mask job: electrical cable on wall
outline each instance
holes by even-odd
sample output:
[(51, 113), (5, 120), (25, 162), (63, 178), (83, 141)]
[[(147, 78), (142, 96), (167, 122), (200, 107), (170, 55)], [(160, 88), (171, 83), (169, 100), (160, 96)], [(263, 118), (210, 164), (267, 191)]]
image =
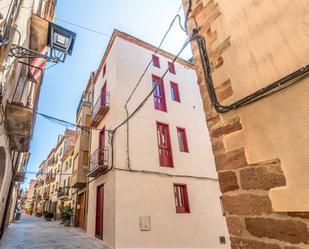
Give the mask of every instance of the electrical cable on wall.
[[(200, 57), (202, 64), (205, 81), (210, 99), (212, 104), (215, 108), (218, 113), (224, 113), (242, 107), (260, 100), (271, 95), (280, 91), (304, 78), (309, 75), (309, 64), (301, 68), (270, 84), (232, 103), (227, 105), (223, 105), (219, 102), (214, 85), (211, 70), (210, 62), (206, 47), (206, 41), (204, 36), (198, 34), (200, 28), (199, 28), (195, 18), (192, 16), (194, 18), (196, 27), (192, 30), (192, 40), (196, 40), (198, 44), (198, 49)], [(189, 10), (192, 6), (192, 0), (189, 0)]]

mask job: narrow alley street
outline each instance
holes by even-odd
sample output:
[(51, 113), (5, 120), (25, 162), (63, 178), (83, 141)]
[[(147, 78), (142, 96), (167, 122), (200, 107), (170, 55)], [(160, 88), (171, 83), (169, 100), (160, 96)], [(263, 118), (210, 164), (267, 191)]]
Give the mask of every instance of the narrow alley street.
[(104, 246), (102, 242), (96, 239), (88, 237), (85, 233), (78, 229), (73, 227), (65, 227), (54, 221), (50, 222), (46, 222), (43, 218), (38, 218), (34, 216), (23, 215), (21, 219), (21, 223), (10, 224), (0, 244), (0, 249), (70, 249), (80, 248), (85, 249), (106, 249), (109, 247)]

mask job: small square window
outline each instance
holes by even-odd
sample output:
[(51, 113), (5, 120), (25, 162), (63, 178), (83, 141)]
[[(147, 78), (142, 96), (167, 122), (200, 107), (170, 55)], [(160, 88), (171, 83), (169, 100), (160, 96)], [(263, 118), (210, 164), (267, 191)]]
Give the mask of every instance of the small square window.
[(154, 55), (152, 55), (152, 62), (153, 66), (158, 67), (156, 68), (160, 68), (160, 61), (158, 56)]
[(176, 213), (190, 213), (189, 203), (187, 191), (187, 186), (184, 184), (174, 184), (174, 192), (176, 209)]
[(171, 87), (171, 91), (172, 99), (173, 101), (180, 102), (180, 96), (179, 91), (178, 84), (173, 82), (170, 82)]
[(179, 150), (182, 152), (189, 152), (188, 145), (187, 141), (186, 132), (184, 128), (181, 128), (177, 127), (177, 135), (179, 146)]
[(226, 240), (225, 236), (219, 236), (220, 244), (226, 244)]
[(88, 162), (89, 152), (87, 151), (83, 151), (83, 164), (88, 164)]
[(168, 62), (168, 69), (170, 73), (175, 74), (176, 74), (175, 67), (174, 63), (170, 62)]

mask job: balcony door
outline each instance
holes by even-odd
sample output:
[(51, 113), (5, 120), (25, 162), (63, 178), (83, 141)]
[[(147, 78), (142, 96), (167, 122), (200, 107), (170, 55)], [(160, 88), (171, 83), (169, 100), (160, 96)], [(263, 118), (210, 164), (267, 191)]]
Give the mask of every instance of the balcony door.
[(95, 232), (95, 236), (100, 239), (103, 240), (103, 219), (104, 201), (104, 185), (102, 185), (97, 187), (96, 204), (96, 223)]
[(104, 165), (104, 156), (105, 140), (105, 128), (104, 128), (100, 131), (99, 136), (99, 140), (98, 157), (98, 164), (100, 165)]
[(167, 111), (165, 95), (163, 80), (159, 77), (154, 75), (152, 77), (153, 86), (154, 90), (153, 92), (154, 98), (154, 103), (155, 109), (163, 111)]
[(158, 121), (157, 126), (158, 148), (159, 154), (160, 166), (171, 167), (173, 167), (172, 151), (171, 146), (170, 135), (169, 131), (169, 127), (167, 124), (159, 123)]
[(105, 82), (101, 90), (101, 106), (105, 106), (106, 104), (106, 82)]

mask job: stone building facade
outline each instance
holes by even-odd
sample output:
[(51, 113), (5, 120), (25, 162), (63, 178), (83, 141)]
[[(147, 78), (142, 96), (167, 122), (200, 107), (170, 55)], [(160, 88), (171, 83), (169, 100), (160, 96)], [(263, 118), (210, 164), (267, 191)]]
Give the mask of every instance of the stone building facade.
[[(210, 79), (205, 77), (200, 48), (195, 40), (191, 42), (201, 92), (217, 168), (225, 213), (230, 235), (232, 249), (302, 249), (309, 248), (309, 201), (308, 197), (309, 184), (307, 180), (309, 173), (308, 163), (309, 136), (307, 125), (309, 121), (309, 110), (308, 106), (309, 88), (308, 70), (309, 40), (308, 26), (309, 18), (309, 6), (307, 1), (269, 0), (245, 0), (237, 1), (215, 0), (194, 0), (188, 20), (189, 35), (193, 36), (197, 34), (205, 38), (208, 57), (211, 65), (211, 76), (218, 102), (223, 106), (228, 106), (247, 96), (275, 83), (280, 86), (266, 93), (263, 98), (238, 108), (233, 107), (223, 113), (217, 112), (209, 96)], [(184, 0), (186, 12), (190, 2)]]

